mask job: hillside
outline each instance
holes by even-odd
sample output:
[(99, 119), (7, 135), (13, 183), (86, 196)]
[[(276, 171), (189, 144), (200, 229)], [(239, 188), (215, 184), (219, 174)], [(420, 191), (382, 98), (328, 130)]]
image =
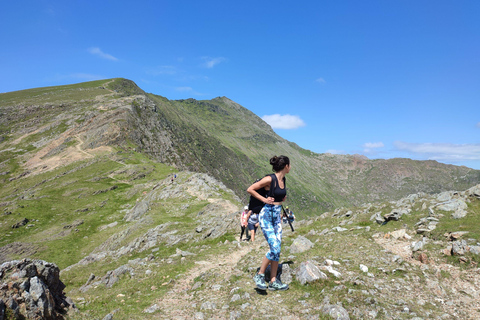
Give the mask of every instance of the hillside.
[(480, 171), (431, 161), (415, 161), (408, 159), (369, 160), (361, 156), (349, 155), (316, 154), (280, 137), (262, 120), (250, 111), (225, 97), (204, 101), (190, 99), (174, 101), (154, 94), (146, 94), (132, 82), (124, 79), (113, 79), (66, 86), (43, 88), (0, 94), (0, 170), (5, 183), (12, 179), (46, 171), (100, 154), (135, 151), (144, 154), (150, 159), (184, 170), (207, 173), (221, 181), (245, 202), (246, 196), (245, 189), (252, 181), (270, 172), (269, 159), (274, 154), (284, 154), (290, 157), (294, 169), (288, 178), (289, 200), (291, 204), (302, 208), (300, 215), (314, 215), (344, 205), (355, 205), (383, 199), (397, 199), (415, 192), (435, 193), (447, 190), (463, 190), (480, 182)]
[[(206, 101), (187, 100), (175, 101), (145, 93), (132, 82), (124, 79), (113, 79), (66, 86), (43, 88), (0, 94), (0, 315), (4, 310), (8, 317), (28, 309), (46, 319), (47, 294), (39, 279), (54, 278), (58, 300), (69, 319), (224, 319), (257, 318), (328, 319), (336, 313), (342, 319), (411, 319), (415, 317), (437, 319), (476, 319), (480, 287), (477, 266), (480, 249), (480, 199), (479, 172), (468, 168), (407, 159), (369, 160), (359, 156), (315, 154), (279, 137), (259, 118), (246, 109), (224, 97)], [(290, 156), (294, 168), (288, 177), (289, 203), (299, 218), (294, 234), (285, 226), (282, 253), (282, 281), (290, 283), (290, 290), (284, 293), (255, 291), (252, 278), (267, 247), (261, 234), (255, 242), (239, 242), (238, 214), (244, 203), (246, 186), (255, 178), (269, 172), (268, 157), (281, 152)], [(322, 279), (304, 279), (305, 271), (306, 267)]]
[(1, 268), (22, 263), (21, 261), (4, 263), (13, 259), (35, 258), (53, 262), (61, 268), (60, 278), (65, 285), (66, 300), (76, 304), (67, 314), (68, 319), (256, 319), (273, 318), (312, 319), (476, 319), (480, 284), (477, 267), (480, 251), (480, 185), (461, 192), (451, 191), (430, 195), (419, 193), (394, 201), (371, 203), (358, 207), (343, 207), (295, 222), (295, 233), (284, 224), (280, 279), (291, 286), (287, 292), (256, 291), (252, 278), (268, 246), (261, 235), (253, 242), (239, 242), (238, 214), (241, 203), (234, 193), (217, 180), (205, 174), (182, 171), (152, 162), (139, 153), (118, 153), (115, 158), (99, 157), (74, 165), (12, 181), (13, 189), (1, 190), (2, 206), (0, 256), (0, 314), (4, 297), (14, 296), (7, 288), (12, 287), (23, 292), (25, 279)]

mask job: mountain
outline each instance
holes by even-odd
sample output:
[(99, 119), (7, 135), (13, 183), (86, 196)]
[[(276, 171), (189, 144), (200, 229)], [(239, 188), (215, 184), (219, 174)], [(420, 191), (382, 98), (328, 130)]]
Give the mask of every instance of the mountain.
[[(111, 79), (65, 86), (33, 89), (0, 94), (0, 318), (85, 319), (179, 319), (276, 317), (294, 319), (327, 319), (334, 315), (355, 318), (411, 319), (417, 317), (437, 319), (451, 318), (474, 319), (480, 284), (478, 276), (480, 189), (478, 171), (429, 161), (415, 161), (407, 159), (371, 160), (358, 156), (315, 154), (277, 136), (268, 125), (248, 110), (224, 97), (204, 101), (188, 100), (174, 101), (144, 92), (132, 82), (124, 79)], [(256, 178), (269, 172), (268, 159), (274, 154), (285, 154), (291, 157), (293, 169), (288, 176), (289, 203), (298, 217), (293, 234), (286, 225), (282, 247), (282, 280), (291, 284), (286, 293), (259, 293), (254, 288), (252, 277), (266, 251), (266, 241), (259, 235), (254, 242), (239, 242), (239, 212), (246, 200), (245, 189)], [(307, 269), (323, 277), (305, 284)]]
[(272, 171), (268, 163), (271, 156), (283, 154), (290, 157), (293, 169), (287, 180), (289, 191), (288, 203), (302, 209), (301, 214), (312, 215), (343, 205), (357, 205), (382, 199), (398, 199), (411, 193), (421, 192), (434, 193), (446, 190), (462, 190), (480, 182), (480, 171), (431, 161), (417, 161), (406, 159), (372, 160), (356, 155), (316, 154), (278, 136), (270, 126), (250, 111), (225, 97), (202, 101), (192, 99), (182, 100), (172, 100), (153, 94), (147, 94), (134, 83), (125, 79), (110, 79), (57, 87), (40, 88), (0, 94), (0, 139), (1, 143), (0, 166), (4, 181), (53, 169), (65, 164), (90, 157), (87, 153), (115, 153), (133, 151), (146, 155), (150, 159), (184, 170), (207, 173), (221, 181), (245, 202), (247, 197), (245, 189), (256, 179)]

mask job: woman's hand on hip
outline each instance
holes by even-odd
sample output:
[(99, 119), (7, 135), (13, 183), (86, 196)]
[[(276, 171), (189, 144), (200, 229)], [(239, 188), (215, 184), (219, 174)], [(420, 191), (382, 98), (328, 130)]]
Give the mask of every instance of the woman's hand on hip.
[(265, 203), (268, 204), (274, 204), (275, 200), (274, 197), (267, 197)]

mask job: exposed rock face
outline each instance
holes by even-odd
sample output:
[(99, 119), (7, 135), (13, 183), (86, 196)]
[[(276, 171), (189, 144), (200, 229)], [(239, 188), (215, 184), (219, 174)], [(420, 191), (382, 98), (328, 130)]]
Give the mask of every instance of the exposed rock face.
[(73, 302), (64, 295), (63, 290), (65, 286), (59, 278), (60, 269), (54, 264), (39, 260), (22, 259), (6, 262), (0, 265), (0, 315), (5, 314), (8, 310), (18, 319), (63, 319), (69, 308), (75, 308)]

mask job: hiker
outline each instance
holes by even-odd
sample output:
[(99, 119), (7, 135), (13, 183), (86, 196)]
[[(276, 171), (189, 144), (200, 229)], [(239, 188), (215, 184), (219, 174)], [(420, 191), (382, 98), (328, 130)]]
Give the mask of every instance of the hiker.
[[(271, 281), (268, 285), (268, 290), (287, 290), (289, 286), (276, 279), (280, 255), (282, 235), (282, 203), (286, 197), (285, 175), (289, 173), (291, 168), (289, 158), (281, 155), (282, 156), (275, 156), (270, 159), (270, 163), (275, 174), (267, 175), (259, 181), (252, 184), (246, 191), (257, 199), (264, 203), (259, 215), (260, 226), (267, 241), (270, 249), (263, 258), (261, 266), (258, 272), (253, 278), (258, 289), (263, 290), (267, 290), (267, 284), (265, 281), (265, 272), (269, 264), (271, 265)], [(265, 197), (256, 191), (262, 188), (269, 191)]]
[(249, 210), (247, 214), (247, 219), (248, 225), (247, 223), (248, 230), (250, 233), (250, 240), (252, 243), (255, 239), (255, 236), (257, 229), (259, 225), (259, 213), (256, 213), (251, 210)]
[(243, 211), (241, 214), (240, 220), (241, 230), (240, 241), (242, 241), (242, 238), (245, 231), (246, 240), (247, 238), (248, 240), (248, 232), (246, 231), (248, 222), (247, 216), (248, 214), (248, 206), (245, 206)]
[(290, 210), (288, 206), (286, 206), (284, 212), (283, 220), (285, 224), (287, 221), (292, 231), (293, 232), (294, 232), (294, 228), (293, 228), (292, 224), (295, 220), (295, 215), (292, 213), (294, 212)]

